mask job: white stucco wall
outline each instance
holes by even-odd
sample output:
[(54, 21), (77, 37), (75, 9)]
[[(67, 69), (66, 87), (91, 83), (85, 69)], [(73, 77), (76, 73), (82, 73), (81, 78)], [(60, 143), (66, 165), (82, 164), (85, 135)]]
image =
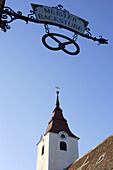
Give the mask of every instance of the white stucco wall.
[[(78, 157), (78, 140), (76, 138), (70, 137), (67, 136), (66, 139), (61, 139), (59, 134), (48, 132), (50, 133), (46, 134), (39, 143), (38, 145), (37, 166), (37, 170), (62, 170), (67, 167), (75, 161)], [(61, 150), (60, 149), (60, 142), (63, 141), (67, 144), (67, 151)], [(41, 156), (42, 148), (43, 144), (45, 146), (45, 150), (44, 155)]]
[[(65, 139), (61, 139), (59, 135), (59, 134), (50, 133), (49, 136), (49, 154), (50, 152), (49, 159), (50, 157), (49, 162), (49, 170), (61, 170), (67, 167), (75, 161), (78, 157), (78, 141), (77, 139), (72, 137), (68, 137)], [(67, 144), (67, 151), (60, 150), (60, 142), (63, 141)]]
[[(49, 156), (49, 148), (48, 150), (49, 146), (49, 134), (47, 134), (47, 135), (42, 137), (41, 141), (38, 143), (38, 147), (37, 160), (37, 169), (35, 170), (48, 170), (48, 168), (49, 160), (48, 162)], [(42, 148), (44, 144), (44, 153), (42, 156)]]

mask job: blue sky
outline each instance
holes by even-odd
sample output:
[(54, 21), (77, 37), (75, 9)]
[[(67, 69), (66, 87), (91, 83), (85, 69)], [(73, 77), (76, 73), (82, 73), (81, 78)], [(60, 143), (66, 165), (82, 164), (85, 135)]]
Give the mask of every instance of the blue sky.
[[(43, 24), (37, 24), (33, 23), (25, 24), (24, 21), (16, 20), (10, 24), (11, 28), (5, 33), (0, 30), (0, 170), (32, 170), (36, 169), (37, 149), (36, 145), (43, 133), (45, 133), (48, 123), (51, 118), (53, 109), (55, 108), (56, 96), (56, 91), (55, 86), (60, 86), (60, 105), (63, 111), (64, 116), (67, 120), (70, 128), (74, 134), (80, 137), (79, 144), (79, 155), (81, 156), (101, 142), (113, 132), (113, 52), (113, 22), (112, 20), (113, 12), (112, 8), (113, 4), (113, 0), (97, 0), (93, 1), (87, 0), (72, 0), (68, 1), (56, 0), (49, 0), (33, 1), (29, 0), (25, 1), (21, 0), (16, 2), (14, 0), (10, 1), (7, 0), (6, 5), (10, 7), (15, 11), (21, 10), (25, 16), (28, 14), (31, 9), (30, 3), (35, 3), (50, 6), (55, 6), (61, 4), (72, 13), (88, 21), (89, 25), (88, 26), (91, 30), (92, 35), (98, 37), (101, 35), (109, 41), (109, 45), (102, 45), (98, 46), (97, 43), (79, 36), (77, 42), (80, 47), (80, 53), (76, 56), (71, 56), (66, 54), (61, 51), (51, 51), (42, 44), (42, 37), (45, 33)], [(73, 33), (50, 25), (50, 31), (53, 32), (60, 33), (67, 36), (72, 37)]]

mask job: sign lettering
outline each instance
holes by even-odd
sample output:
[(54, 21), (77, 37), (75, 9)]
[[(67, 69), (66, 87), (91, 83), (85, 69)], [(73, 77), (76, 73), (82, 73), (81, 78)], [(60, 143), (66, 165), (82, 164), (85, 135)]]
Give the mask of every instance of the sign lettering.
[(32, 7), (35, 13), (36, 17), (37, 20), (41, 22), (50, 24), (58, 26), (64, 28), (68, 29), (74, 32), (81, 33), (83, 34), (87, 25), (88, 25), (88, 22), (66, 11), (67, 10), (63, 11), (62, 9), (58, 9), (55, 7), (50, 7), (39, 5), (32, 4)]

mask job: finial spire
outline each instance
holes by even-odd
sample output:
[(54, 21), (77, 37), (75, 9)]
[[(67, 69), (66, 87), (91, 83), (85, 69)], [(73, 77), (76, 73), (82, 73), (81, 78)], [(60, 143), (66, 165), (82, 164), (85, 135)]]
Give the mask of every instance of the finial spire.
[(56, 90), (57, 95), (56, 106), (58, 109), (60, 104), (59, 103), (59, 95), (58, 97), (59, 92), (58, 89), (61, 89), (57, 86), (56, 85), (57, 92)]

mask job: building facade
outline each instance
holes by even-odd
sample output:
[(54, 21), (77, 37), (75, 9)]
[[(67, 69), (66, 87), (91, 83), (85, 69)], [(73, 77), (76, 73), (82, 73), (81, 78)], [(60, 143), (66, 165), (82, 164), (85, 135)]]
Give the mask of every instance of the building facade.
[(58, 97), (59, 92), (57, 90), (56, 108), (55, 106), (51, 120), (49, 121), (47, 129), (45, 134), (43, 135), (42, 135), (41, 139), (37, 145), (38, 145), (37, 165), (37, 170), (61, 170), (68, 167), (69, 166), (77, 159), (79, 155), (78, 152), (78, 142), (79, 138), (73, 134), (70, 130), (68, 126), (67, 121), (63, 116), (62, 110), (61, 109), (59, 105), (59, 95)]
[(94, 148), (81, 157), (79, 158), (78, 146), (78, 142), (79, 138), (73, 134), (70, 130), (68, 126), (67, 121), (64, 117), (59, 103), (59, 95), (58, 97), (59, 92), (57, 90), (57, 95), (56, 106), (53, 112), (53, 114), (51, 120), (49, 121), (47, 129), (45, 134), (41, 136), (41, 138), (38, 144), (37, 143), (38, 148), (37, 161), (37, 169), (35, 170), (113, 170), (113, 134), (106, 139)]

